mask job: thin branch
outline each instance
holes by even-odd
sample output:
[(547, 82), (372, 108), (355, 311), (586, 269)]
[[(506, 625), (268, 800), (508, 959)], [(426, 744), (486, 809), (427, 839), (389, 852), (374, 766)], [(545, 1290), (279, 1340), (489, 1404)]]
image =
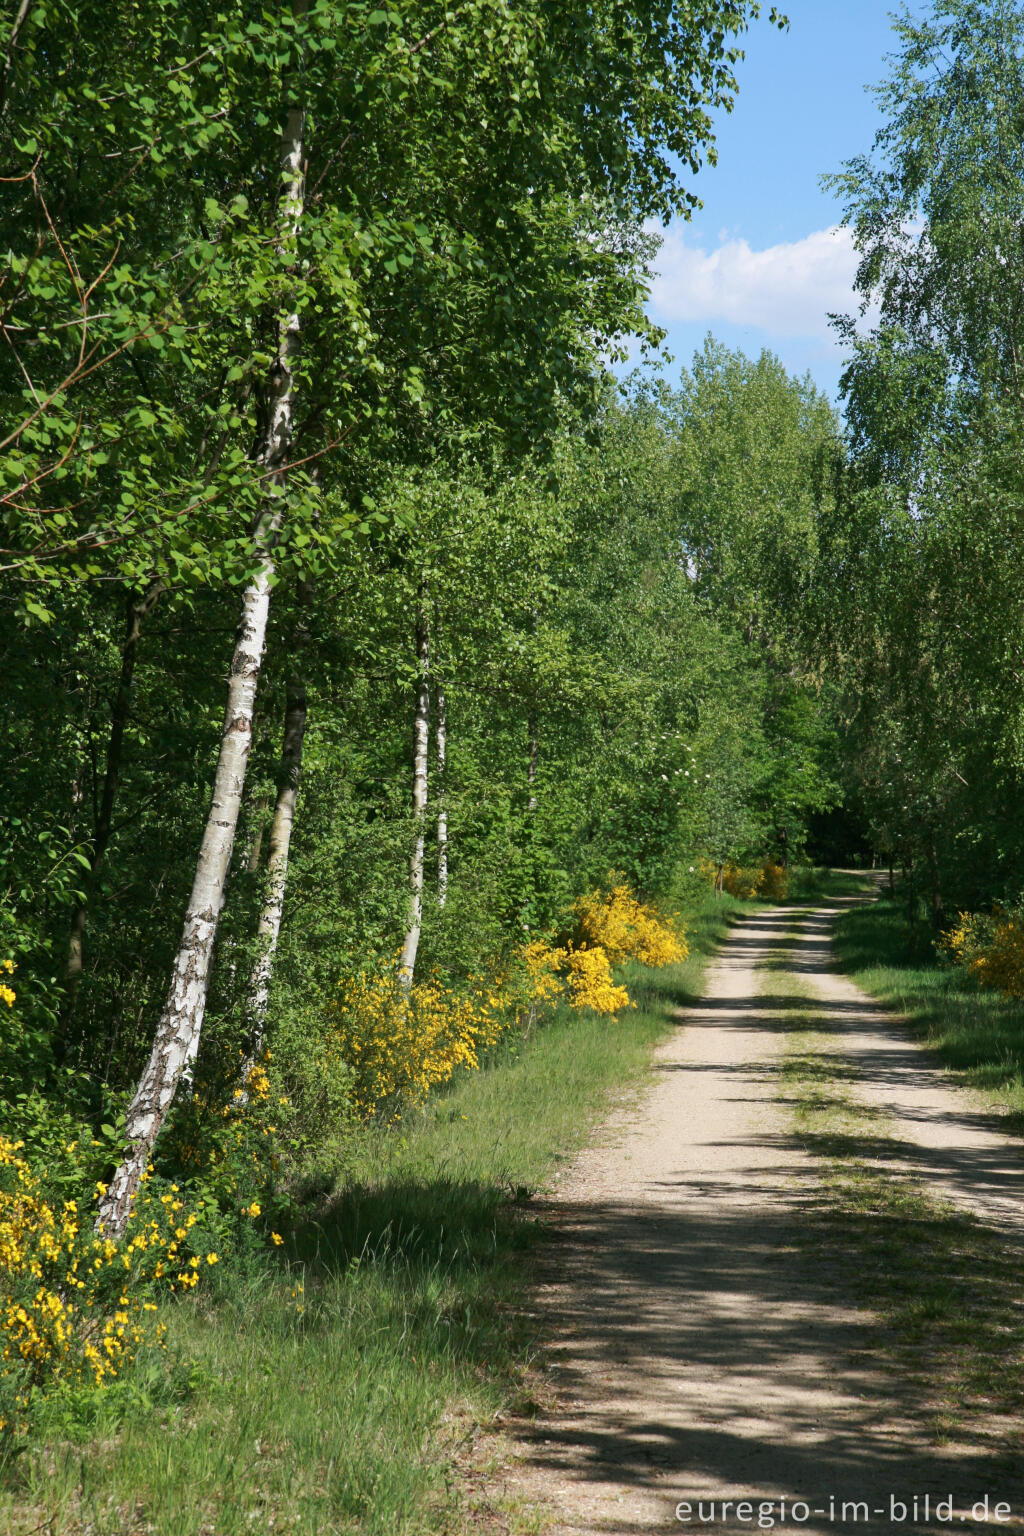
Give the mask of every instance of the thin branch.
[(31, 178), (38, 202), (43, 211), (46, 222), (68, 270), (80, 302), (82, 297), (81, 277), (68, 255), (61, 240), (38, 185), (38, 181), (34, 170)]
[[(110, 532), (110, 537), (101, 537), (102, 530), (90, 530), (49, 550), (38, 547), (22, 558), (0, 566), (0, 574), (6, 574), (42, 560), (51, 561), (80, 552), (108, 548), (118, 543), (126, 536), (124, 532)], [(340, 445), (356, 427), (354, 422), (350, 427), (319, 449), (303, 457), (254, 476), (254, 483), (258, 484), (281, 473), (286, 473), (324, 456)], [(145, 534), (187, 516), (204, 504), (205, 497), (200, 495), (176, 512), (163, 517), (160, 522), (136, 528), (135, 533)], [(0, 504), (15, 505), (16, 499), (25, 487), (0, 498)], [(14, 549), (0, 547), (0, 554), (14, 554)]]
[(28, 386), (30, 392), (37, 405), (41, 404), (40, 399), (20, 355), (11, 338), (8, 327), (0, 321), (0, 329), (3, 333), (5, 339), (10, 347), (19, 368)]
[[(82, 424), (80, 413), (71, 440), (59, 459), (52, 464), (41, 470), (29, 480), (24, 482), (15, 494), (20, 497), (33, 486), (50, 477), (68, 461), (80, 435)], [(4, 497), (4, 502), (9, 499)], [(39, 511), (42, 509), (31, 509)]]
[[(447, 12), (444, 19), (408, 51), (408, 56), (413, 57), (426, 47), (443, 31), (447, 30), (449, 19)], [(459, 12), (454, 12), (453, 17), (457, 19)]]
[(168, 78), (172, 76), (190, 69), (205, 58), (212, 55), (217, 51), (212, 46), (207, 48), (194, 58), (186, 63), (166, 71)]
[(350, 131), (328, 158), (319, 176), (310, 189), (311, 195), (316, 193), (331, 167), (341, 156), (353, 137), (355, 132)]
[(0, 115), (6, 111), (6, 100), (14, 53), (19, 33), (27, 15), (31, 0), (21, 0), (6, 46), (2, 73), (0, 73)]
[[(46, 398), (41, 406), (19, 424), (17, 428), (0, 442), (0, 451), (17, 440), (27, 428), (57, 396), (120, 355), (137, 341), (156, 335), (162, 335), (170, 326), (174, 316), (168, 315), (161, 325), (147, 325), (134, 332), (115, 348), (92, 362), (100, 348), (98, 342), (87, 355), (83, 355), (80, 362)], [(181, 301), (199, 281), (203, 273), (199, 272), (168, 302), (161, 314), (167, 311), (174, 300)], [(104, 271), (109, 269), (117, 255), (116, 251)], [(2, 500), (11, 501), (9, 495)], [(89, 367), (83, 366), (88, 361)]]

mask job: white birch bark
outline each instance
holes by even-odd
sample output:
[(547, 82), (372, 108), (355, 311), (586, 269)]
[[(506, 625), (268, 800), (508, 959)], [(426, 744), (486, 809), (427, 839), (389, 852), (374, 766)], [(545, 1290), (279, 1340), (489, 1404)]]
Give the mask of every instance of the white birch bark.
[(446, 903), (448, 888), (448, 828), (445, 792), (446, 751), (447, 745), (446, 697), (443, 687), (439, 684), (436, 693), (435, 761), (438, 787), (437, 795), (438, 803), (437, 833), (438, 855), (438, 875), (437, 884), (438, 904), (442, 909)]
[(413, 739), (413, 809), (415, 821), (415, 832), (410, 864), (408, 913), (399, 969), (399, 981), (404, 992), (408, 993), (412, 987), (422, 923), (425, 833), (425, 815), (427, 804), (430, 697), (429, 688), (429, 629), (424, 592), (422, 592), (417, 615), (416, 638), (418, 673)]
[[(246, 589), (229, 679), (227, 703), (212, 797), (172, 977), (149, 1057), (129, 1107), (126, 1128), (129, 1149), (100, 1202), (97, 1225), (103, 1233), (117, 1240), (124, 1235), (134, 1198), (156, 1139), (181, 1081), (190, 1077), (200, 1042), (214, 942), (232, 855), (252, 735), (256, 691), (265, 642), (274, 569), (273, 547), (284, 513), (285, 466), (292, 439), (295, 367), (298, 359), (299, 320), (296, 312), (279, 321), (277, 354), (266, 387), (266, 428), (254, 460), (270, 472), (265, 483), (273, 500), (256, 531), (257, 573)], [(287, 112), (282, 138), (282, 182), (279, 248), (285, 254), (294, 249), (304, 202), (303, 148), (305, 113), (294, 105)]]
[(301, 676), (292, 676), (287, 683), (281, 773), (269, 835), (267, 884), (257, 930), (257, 956), (250, 982), (248, 1006), (251, 1033), (246, 1077), (262, 1047), (274, 960), (283, 914), (291, 841), (302, 762), (303, 746), (307, 720), (307, 699), (305, 681)]
[(531, 710), (528, 715), (528, 745), (527, 776), (529, 789), (528, 810), (531, 814), (535, 812), (537, 807), (536, 784), (539, 756), (539, 739), (537, 715), (535, 710)]

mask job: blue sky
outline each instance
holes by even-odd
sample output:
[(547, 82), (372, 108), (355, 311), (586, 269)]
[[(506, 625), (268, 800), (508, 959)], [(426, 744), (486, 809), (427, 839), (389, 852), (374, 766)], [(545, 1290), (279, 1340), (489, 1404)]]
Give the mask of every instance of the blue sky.
[(762, 20), (745, 37), (746, 58), (738, 65), (739, 94), (732, 115), (721, 114), (716, 125), (719, 161), (688, 184), (705, 202), (690, 221), (671, 225), (657, 261), (659, 272), (648, 307), (652, 317), (668, 331), (669, 377), (677, 376), (709, 330), (724, 342), (756, 355), (765, 346), (776, 352), (791, 372), (809, 373), (833, 399), (843, 359), (827, 327), (827, 312), (855, 308), (850, 286), (855, 261), (847, 232), (834, 232), (842, 210), (832, 194), (819, 187), (820, 175), (839, 169), (846, 159), (869, 150), (879, 121), (876, 102), (866, 88), (886, 75), (885, 55), (895, 47), (890, 18), (894, 0), (782, 0), (791, 28), (782, 34)]

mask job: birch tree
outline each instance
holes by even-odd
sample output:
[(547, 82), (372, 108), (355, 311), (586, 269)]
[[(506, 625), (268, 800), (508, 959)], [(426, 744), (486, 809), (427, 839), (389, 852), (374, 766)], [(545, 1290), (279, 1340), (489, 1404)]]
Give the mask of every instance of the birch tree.
[[(170, 984), (150, 1055), (127, 1112), (128, 1153), (115, 1172), (99, 1205), (98, 1224), (111, 1238), (123, 1237), (137, 1190), (156, 1139), (183, 1077), (190, 1072), (198, 1051), (215, 940), (234, 843), (252, 737), (256, 692), (265, 642), (274, 572), (273, 547), (285, 513), (286, 467), (293, 435), (295, 374), (299, 345), (299, 315), (293, 311), (279, 320), (277, 353), (265, 391), (265, 429), (255, 457), (266, 478), (268, 504), (255, 531), (256, 573), (243, 594), (242, 612), (231, 666), (220, 751), (214, 781), (212, 799)], [(278, 249), (283, 261), (293, 261), (304, 200), (304, 107), (293, 103), (286, 112), (282, 136), (281, 170), (282, 186)]]
[(445, 690), (439, 682), (436, 692), (435, 766), (438, 789), (437, 848), (438, 867), (437, 880), (437, 897), (439, 907), (443, 909), (447, 901), (448, 887), (448, 813), (445, 792), (445, 779), (447, 759), (447, 704)]
[(281, 927), (287, 884), (290, 850), (302, 764), (303, 748), (307, 722), (307, 687), (301, 668), (303, 640), (296, 636), (286, 687), (282, 749), (274, 808), (270, 824), (266, 884), (257, 930), (257, 958), (251, 976), (247, 1009), (249, 1018), (250, 1034), (248, 1063), (253, 1063), (262, 1048), (274, 960)]
[(409, 897), (406, 923), (399, 968), (399, 979), (406, 994), (411, 990), (422, 928), (426, 813), (428, 788), (428, 765), (430, 722), (430, 636), (426, 585), (422, 584), (420, 590), (416, 622), (417, 677), (413, 729), (413, 775), (412, 806), (414, 821), (414, 835), (409, 867)]

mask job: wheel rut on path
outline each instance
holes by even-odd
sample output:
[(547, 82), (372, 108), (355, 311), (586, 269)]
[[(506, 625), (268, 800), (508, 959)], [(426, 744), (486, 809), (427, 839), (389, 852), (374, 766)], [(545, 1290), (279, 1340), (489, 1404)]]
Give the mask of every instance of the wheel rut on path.
[[(1024, 1461), (1000, 1432), (935, 1445), (909, 1392), (872, 1347), (873, 1318), (851, 1299), (843, 1253), (808, 1253), (805, 1222), (820, 1190), (821, 1165), (804, 1150), (780, 1091), (780, 1071), (795, 1006), (778, 965), (782, 957), (812, 999), (817, 1029), (833, 1030), (856, 1068), (857, 1096), (893, 1116), (893, 1166), (1000, 1226), (1009, 1242), (1020, 1242), (1024, 1175), (1018, 1144), (998, 1132), (972, 1098), (949, 1083), (895, 1021), (833, 969), (827, 936), (838, 904), (801, 919), (786, 909), (750, 914), (735, 927), (708, 975), (703, 1000), (679, 1014), (678, 1027), (655, 1055), (649, 1088), (573, 1165), (547, 1209), (557, 1233), (534, 1303), (547, 1329), (550, 1397), (536, 1419), (516, 1421), (501, 1495), (508, 1509), (548, 1511), (550, 1532), (625, 1535), (658, 1531), (758, 1529), (758, 1504), (770, 1505), (775, 1531), (928, 1531), (952, 1528), (934, 1520), (890, 1519), (890, 1500), (954, 1498), (961, 1532), (994, 1528), (958, 1516), (983, 1497), (1011, 1504), (1012, 1519), (998, 1528), (1024, 1531)], [(863, 1502), (870, 1518), (840, 1518), (843, 1504)], [(752, 1501), (752, 1519), (737, 1518), (736, 1503)], [(693, 1506), (689, 1523), (675, 1516), (680, 1503)]]

